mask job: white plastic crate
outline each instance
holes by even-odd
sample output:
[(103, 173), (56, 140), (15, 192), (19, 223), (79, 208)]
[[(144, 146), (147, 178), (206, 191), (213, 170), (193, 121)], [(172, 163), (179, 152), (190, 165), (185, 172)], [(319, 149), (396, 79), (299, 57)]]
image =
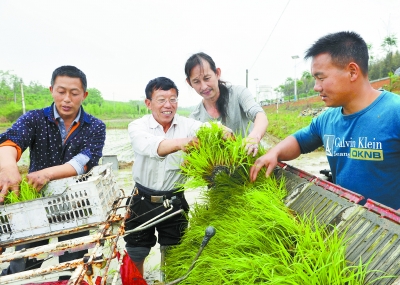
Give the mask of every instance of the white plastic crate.
[(114, 202), (119, 197), (119, 191), (116, 186), (116, 182), (111, 169), (112, 163), (95, 166), (89, 173), (83, 175), (52, 181), (42, 190), (44, 197), (35, 200), (24, 202), (0, 206), (0, 245), (6, 242), (11, 242), (26, 238), (73, 228), (84, 225), (92, 225), (106, 220)]

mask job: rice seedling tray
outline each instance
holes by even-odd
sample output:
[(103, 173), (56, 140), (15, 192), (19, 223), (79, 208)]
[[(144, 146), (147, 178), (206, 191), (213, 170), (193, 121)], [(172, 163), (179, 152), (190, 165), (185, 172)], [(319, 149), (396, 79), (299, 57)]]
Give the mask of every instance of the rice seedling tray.
[(275, 171), (276, 179), (285, 179), (288, 193), (284, 203), (298, 215), (312, 217), (320, 223), (329, 227), (336, 227), (348, 240), (346, 258), (351, 264), (356, 264), (361, 260), (365, 262), (372, 258), (369, 268), (372, 272), (366, 276), (365, 284), (381, 276), (386, 275), (397, 276), (392, 278), (383, 278), (372, 283), (377, 285), (400, 284), (400, 212), (368, 199), (364, 206), (357, 204), (364, 198), (358, 194), (326, 181), (324, 182), (320, 179), (308, 173), (285, 164), (280, 164)]
[(116, 185), (116, 181), (111, 169), (112, 163), (96, 166), (86, 174), (68, 178), (51, 181), (42, 191), (43, 197), (34, 200), (0, 206), (0, 246), (7, 243), (16, 242), (24, 239), (75, 228), (81, 226), (95, 226), (107, 219), (108, 214), (119, 195), (119, 191)]

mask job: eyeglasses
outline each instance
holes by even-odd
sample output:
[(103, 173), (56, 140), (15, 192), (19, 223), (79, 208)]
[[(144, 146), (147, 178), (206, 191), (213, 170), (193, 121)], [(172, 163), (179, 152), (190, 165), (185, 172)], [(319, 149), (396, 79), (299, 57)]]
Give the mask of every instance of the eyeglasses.
[(168, 100), (169, 99), (165, 99), (162, 98), (155, 100), (158, 104), (162, 105), (166, 103), (168, 101), (172, 104), (176, 104), (178, 102), (178, 98), (172, 98)]

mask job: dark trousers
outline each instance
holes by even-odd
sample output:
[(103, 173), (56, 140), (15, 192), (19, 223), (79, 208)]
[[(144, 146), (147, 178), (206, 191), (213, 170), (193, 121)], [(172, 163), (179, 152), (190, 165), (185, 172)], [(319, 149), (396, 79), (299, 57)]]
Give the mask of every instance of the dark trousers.
[(126, 230), (133, 229), (137, 227), (158, 215), (164, 212), (167, 208), (161, 207), (163, 203), (153, 203), (151, 200), (151, 196), (165, 196), (166, 200), (174, 196), (181, 201), (178, 205), (174, 206), (174, 209), (165, 215), (167, 215), (182, 209), (186, 212), (169, 218), (147, 229), (140, 231), (131, 233), (124, 237), (125, 240), (130, 247), (152, 247), (157, 243), (157, 238), (155, 235), (155, 229), (158, 233), (158, 241), (160, 245), (175, 245), (179, 243), (188, 224), (186, 214), (189, 210), (189, 206), (184, 196), (183, 192), (165, 191), (158, 191), (149, 189), (140, 185), (136, 184), (138, 189), (138, 193), (132, 197), (133, 201), (131, 203), (131, 216), (126, 223)]

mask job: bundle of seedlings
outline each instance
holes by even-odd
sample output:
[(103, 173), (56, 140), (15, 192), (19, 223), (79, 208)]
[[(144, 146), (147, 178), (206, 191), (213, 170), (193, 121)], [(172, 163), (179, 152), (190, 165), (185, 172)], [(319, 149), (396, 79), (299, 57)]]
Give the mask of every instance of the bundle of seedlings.
[(27, 201), (33, 200), (42, 197), (41, 193), (35, 188), (28, 184), (26, 178), (23, 178), (19, 186), (20, 190), (18, 195), (13, 191), (8, 192), (8, 193), (4, 198), (4, 204), (9, 204)]
[(249, 182), (249, 169), (256, 159), (246, 153), (243, 147), (244, 139), (237, 135), (235, 139), (223, 140), (223, 131), (214, 123), (209, 127), (201, 128), (197, 134), (200, 146), (191, 148), (186, 155), (182, 171), (189, 179), (186, 188), (206, 186), (207, 190), (203, 191), (204, 203), (196, 204), (191, 209), (189, 227), (179, 245), (168, 250), (164, 269), (168, 280), (173, 280), (184, 275), (191, 264), (201, 242), (205, 228), (210, 225), (215, 227), (216, 235), (209, 243), (190, 274), (181, 284), (346, 284), (364, 284), (368, 263), (348, 264), (345, 258), (346, 242), (335, 230), (328, 232), (312, 218), (295, 216), (282, 202), (286, 194), (284, 181), (265, 177), (265, 171), (259, 174), (257, 182)]

